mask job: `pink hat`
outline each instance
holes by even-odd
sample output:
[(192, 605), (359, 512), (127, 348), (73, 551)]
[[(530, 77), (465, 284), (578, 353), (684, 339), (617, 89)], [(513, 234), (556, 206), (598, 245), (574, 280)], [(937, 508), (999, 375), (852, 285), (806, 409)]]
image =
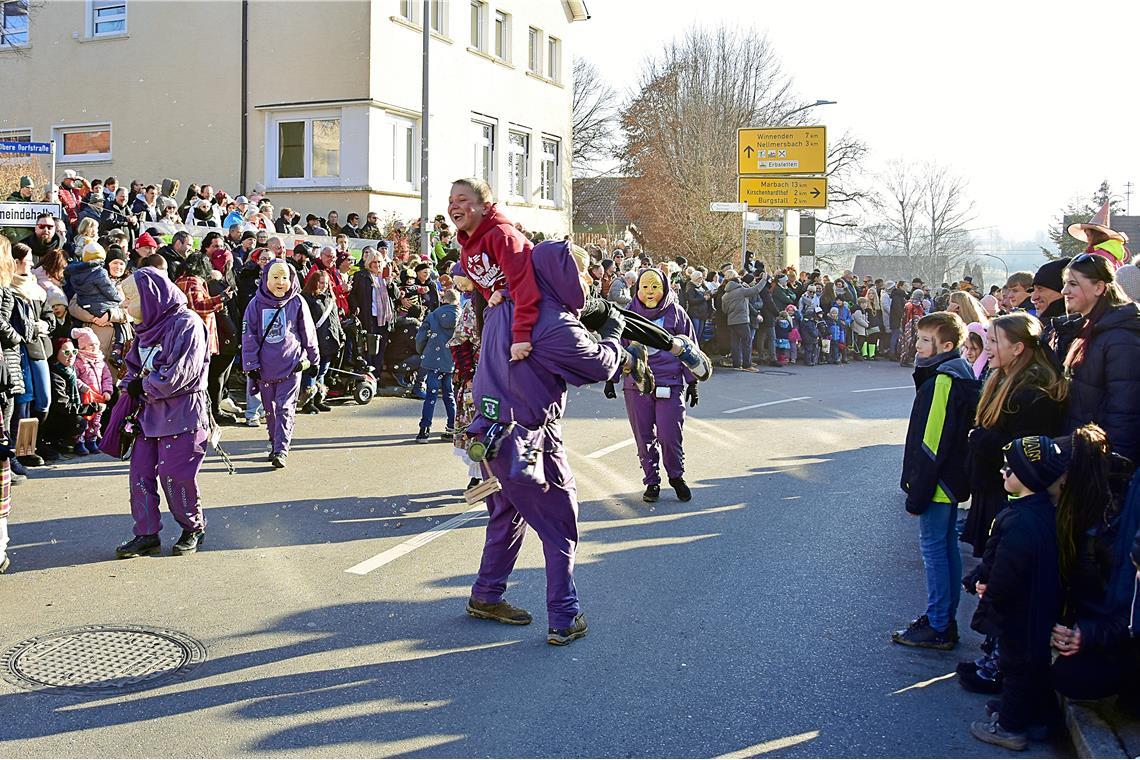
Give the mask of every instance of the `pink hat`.
[(980, 303), (987, 316), (992, 317), (997, 316), (998, 306), (998, 299), (990, 293), (980, 299)]
[(100, 350), (101, 346), (98, 336), (89, 328), (81, 327), (71, 329), (71, 336), (75, 341), (76, 345), (79, 350), (91, 349)]

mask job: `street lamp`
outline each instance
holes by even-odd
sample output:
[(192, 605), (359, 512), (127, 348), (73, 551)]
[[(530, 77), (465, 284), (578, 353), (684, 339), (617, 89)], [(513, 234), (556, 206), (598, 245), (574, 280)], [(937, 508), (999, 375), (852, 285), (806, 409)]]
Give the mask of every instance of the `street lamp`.
[(819, 106), (837, 104), (837, 101), (818, 99), (814, 102), (797, 108), (785, 114), (778, 119), (774, 120), (776, 122), (781, 122), (794, 114), (805, 110)]

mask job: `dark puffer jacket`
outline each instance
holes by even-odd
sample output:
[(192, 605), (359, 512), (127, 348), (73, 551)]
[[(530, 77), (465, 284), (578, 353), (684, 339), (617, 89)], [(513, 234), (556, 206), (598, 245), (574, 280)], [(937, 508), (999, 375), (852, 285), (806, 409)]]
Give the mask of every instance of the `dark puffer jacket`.
[[(1081, 364), (1073, 371), (1070, 379), (1069, 402), (1065, 431), (1071, 432), (1081, 425), (1092, 422), (1103, 428), (1114, 451), (1136, 462), (1140, 460), (1140, 308), (1134, 303), (1109, 308), (1095, 324)], [(1063, 361), (1084, 320), (1072, 320), (1058, 326), (1058, 354)]]
[(3, 351), (3, 362), (0, 366), (0, 393), (6, 393), (15, 396), (24, 393), (25, 389), (22, 372), (20, 347), (24, 340), (23, 336), (15, 328), (12, 322), (13, 312), (16, 307), (16, 297), (10, 288), (0, 287), (0, 347)]

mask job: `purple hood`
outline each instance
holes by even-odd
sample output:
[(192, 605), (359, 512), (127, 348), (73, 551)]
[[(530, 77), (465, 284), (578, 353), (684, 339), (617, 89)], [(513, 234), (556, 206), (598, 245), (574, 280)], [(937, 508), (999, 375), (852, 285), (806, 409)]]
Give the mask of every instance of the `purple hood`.
[(570, 249), (570, 243), (566, 241), (544, 241), (534, 247), (531, 255), (536, 281), (544, 299), (549, 299), (577, 316), (585, 305), (585, 296), (582, 289), (580, 275)]
[(142, 267), (133, 274), (138, 287), (142, 317), (142, 321), (135, 326), (135, 331), (140, 341), (145, 344), (152, 344), (165, 331), (167, 324), (187, 308), (186, 295), (163, 274), (152, 268)]
[(267, 284), (270, 269), (278, 262), (274, 261), (262, 268), (259, 277), (259, 283), (255, 298), (260, 304), (266, 307), (279, 308), (295, 298), (299, 298), (301, 291), (296, 269), (287, 263), (284, 265), (289, 273), (289, 288), (284, 297), (279, 299), (268, 289)]
[[(668, 276), (658, 268), (646, 268), (639, 272), (638, 279), (633, 289), (633, 299), (627, 308), (651, 320), (655, 320), (668, 312), (674, 311), (677, 307), (675, 295), (670, 285)], [(656, 307), (651, 308), (642, 303), (638, 295), (642, 279), (649, 274), (655, 274), (663, 284), (663, 297)]]

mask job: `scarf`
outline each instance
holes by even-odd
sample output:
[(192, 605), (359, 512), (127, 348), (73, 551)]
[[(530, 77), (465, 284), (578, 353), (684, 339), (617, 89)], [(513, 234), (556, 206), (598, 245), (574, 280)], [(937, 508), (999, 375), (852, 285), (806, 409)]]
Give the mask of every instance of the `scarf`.
[(66, 380), (65, 384), (67, 397), (66, 401), (68, 405), (76, 407), (81, 406), (81, 399), (78, 387), (78, 381), (77, 376), (73, 368), (62, 364), (58, 362), (54, 362), (58, 371)]
[(36, 302), (42, 305), (47, 299), (47, 292), (39, 283), (37, 278), (30, 274), (14, 274), (12, 278), (12, 287), (26, 300), (32, 302)]
[(393, 309), (390, 297), (385, 282), (378, 276), (368, 271), (371, 282), (377, 324), (382, 326), (391, 323), (393, 316)]

